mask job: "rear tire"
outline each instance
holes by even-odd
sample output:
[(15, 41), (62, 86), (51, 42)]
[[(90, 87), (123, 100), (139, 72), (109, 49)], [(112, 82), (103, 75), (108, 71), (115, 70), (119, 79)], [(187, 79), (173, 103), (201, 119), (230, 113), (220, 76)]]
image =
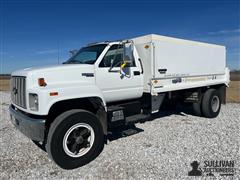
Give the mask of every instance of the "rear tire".
[(204, 94), (202, 102), (202, 109), (203, 115), (207, 118), (213, 118), (217, 117), (220, 111), (221, 107), (221, 101), (220, 94), (217, 90), (213, 89), (208, 89)]
[(104, 136), (102, 127), (99, 121), (95, 115), (90, 112), (83, 110), (77, 110), (73, 110), (67, 111), (57, 117), (52, 124), (49, 131), (47, 140), (46, 149), (51, 159), (59, 166), (64, 169), (73, 169), (84, 165), (95, 159), (101, 152), (104, 146)]

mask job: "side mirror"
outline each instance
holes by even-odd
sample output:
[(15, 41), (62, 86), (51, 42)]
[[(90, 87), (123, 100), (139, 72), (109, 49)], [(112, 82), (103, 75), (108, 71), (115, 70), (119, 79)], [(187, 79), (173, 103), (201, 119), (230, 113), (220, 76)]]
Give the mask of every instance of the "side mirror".
[(123, 62), (120, 67), (120, 72), (123, 78), (124, 75), (125, 76), (130, 77), (130, 68), (132, 64), (133, 60), (133, 43), (131, 42), (126, 42), (125, 44), (124, 42), (124, 47)]
[(133, 57), (133, 43), (131, 42), (127, 42), (125, 43), (124, 44), (124, 49), (123, 62), (127, 62), (130, 66), (131, 64), (132, 63), (134, 58)]

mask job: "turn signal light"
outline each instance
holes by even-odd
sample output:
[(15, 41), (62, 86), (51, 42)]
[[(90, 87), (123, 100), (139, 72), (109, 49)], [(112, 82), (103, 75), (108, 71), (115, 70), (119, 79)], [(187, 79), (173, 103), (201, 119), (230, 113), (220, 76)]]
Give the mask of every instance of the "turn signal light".
[(58, 94), (58, 92), (50, 92), (50, 96), (57, 96)]
[(38, 81), (39, 86), (44, 87), (47, 85), (44, 78), (39, 78)]

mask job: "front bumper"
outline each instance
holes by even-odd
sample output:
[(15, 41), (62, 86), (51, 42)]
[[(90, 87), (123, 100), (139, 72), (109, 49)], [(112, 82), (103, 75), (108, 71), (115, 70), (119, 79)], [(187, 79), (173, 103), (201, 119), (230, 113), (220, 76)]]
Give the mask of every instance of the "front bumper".
[(11, 121), (17, 129), (18, 129), (26, 136), (33, 140), (38, 141), (44, 141), (45, 128), (45, 124), (46, 120), (44, 119), (40, 119), (32, 118), (26, 115), (20, 111), (15, 109), (11, 104), (9, 108), (10, 113), (10, 117)]

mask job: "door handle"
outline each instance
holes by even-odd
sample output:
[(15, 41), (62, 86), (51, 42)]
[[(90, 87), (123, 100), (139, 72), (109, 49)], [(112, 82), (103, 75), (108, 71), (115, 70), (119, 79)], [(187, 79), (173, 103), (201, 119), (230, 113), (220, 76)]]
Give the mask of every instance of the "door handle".
[(158, 69), (158, 72), (161, 74), (165, 74), (167, 71), (167, 69)]
[(135, 76), (140, 75), (140, 71), (134, 71), (134, 74)]
[(94, 74), (92, 73), (82, 73), (82, 76), (90, 77), (94, 77)]

